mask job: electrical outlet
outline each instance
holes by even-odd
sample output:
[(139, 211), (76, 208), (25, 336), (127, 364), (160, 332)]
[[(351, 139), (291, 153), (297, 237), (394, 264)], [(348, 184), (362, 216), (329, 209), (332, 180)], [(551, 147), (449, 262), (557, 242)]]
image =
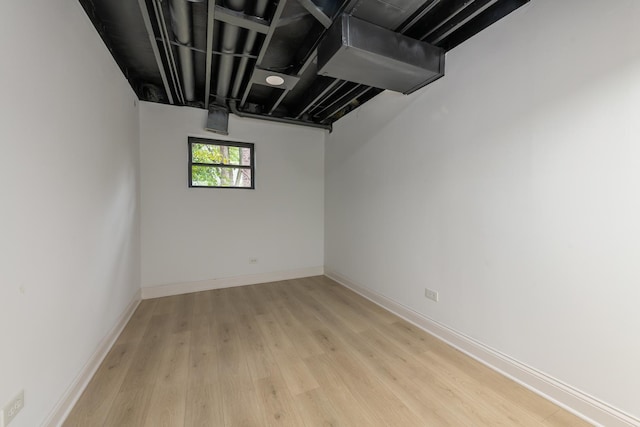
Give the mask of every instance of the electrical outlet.
[(426, 288), (425, 289), (425, 297), (436, 302), (440, 301), (439, 300), (438, 293), (437, 291)]
[(24, 406), (24, 389), (18, 395), (13, 398), (10, 402), (5, 405), (0, 414), (0, 427), (7, 427), (12, 420), (14, 419)]
[(258, 263), (258, 259), (256, 258), (250, 258), (249, 261), (250, 264), (256, 264)]

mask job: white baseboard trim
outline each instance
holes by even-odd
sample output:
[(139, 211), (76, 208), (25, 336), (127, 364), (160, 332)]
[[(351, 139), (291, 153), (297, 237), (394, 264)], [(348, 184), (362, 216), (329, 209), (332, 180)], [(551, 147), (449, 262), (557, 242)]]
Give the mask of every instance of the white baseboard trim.
[(118, 319), (115, 325), (101, 341), (93, 354), (69, 387), (53, 410), (42, 425), (53, 427), (60, 427), (66, 419), (108, 353), (135, 311), (141, 301), (140, 292), (138, 291), (131, 302)]
[(320, 266), (318, 267), (313, 267), (264, 273), (238, 276), (191, 282), (169, 284), (165, 285), (144, 287), (142, 289), (142, 299), (147, 299), (163, 297), (210, 290), (249, 285), (314, 276), (324, 275), (324, 267)]
[(615, 427), (627, 427), (640, 426), (640, 420), (542, 372), (535, 369), (481, 343), (434, 320), (427, 317), (400, 303), (355, 283), (347, 278), (325, 268), (325, 275), (333, 280), (346, 287), (440, 339), (494, 370), (508, 377), (534, 392), (571, 412), (588, 422), (598, 426)]

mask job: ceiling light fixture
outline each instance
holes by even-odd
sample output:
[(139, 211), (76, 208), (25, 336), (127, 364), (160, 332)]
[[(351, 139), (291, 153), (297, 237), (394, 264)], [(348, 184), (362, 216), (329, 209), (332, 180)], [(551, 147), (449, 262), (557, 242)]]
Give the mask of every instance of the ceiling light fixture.
[(284, 83), (284, 79), (282, 77), (275, 75), (268, 75), (265, 80), (268, 84), (274, 86), (279, 86), (283, 84)]

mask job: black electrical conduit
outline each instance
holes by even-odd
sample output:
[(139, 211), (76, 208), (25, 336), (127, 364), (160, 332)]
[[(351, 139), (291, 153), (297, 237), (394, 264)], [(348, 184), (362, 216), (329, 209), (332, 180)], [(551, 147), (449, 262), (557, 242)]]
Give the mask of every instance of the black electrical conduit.
[[(237, 98), (243, 81), (249, 58), (247, 57), (252, 53), (258, 33), (255, 31), (249, 31), (247, 35), (243, 52), (244, 55), (240, 61), (236, 75), (236, 79), (233, 86), (232, 93), (232, 98)], [(270, 0), (257, 0), (255, 6), (254, 15), (260, 18), (264, 18), (269, 1)]]
[(192, 38), (191, 7), (186, 0), (171, 0), (170, 5), (173, 32), (176, 40), (179, 44), (178, 51), (184, 95), (185, 101), (194, 101), (195, 97), (195, 78), (193, 62), (193, 54), (191, 50)]
[(332, 124), (323, 124), (287, 118), (283, 118), (271, 116), (265, 116), (257, 114), (249, 113), (238, 110), (235, 99), (229, 102), (229, 106), (232, 113), (240, 117), (269, 121), (287, 124), (298, 125), (323, 129), (327, 130), (331, 132), (332, 130)]
[[(227, 54), (234, 53), (240, 34), (240, 28), (224, 22), (222, 30), (221, 47), (221, 52), (226, 54), (220, 57), (218, 71), (217, 88), (216, 93), (218, 97), (222, 99), (226, 98), (229, 92), (229, 87), (232, 79), (233, 69), (235, 58)], [(244, 10), (245, 6), (245, 0), (225, 0), (224, 5), (228, 9), (240, 12)]]

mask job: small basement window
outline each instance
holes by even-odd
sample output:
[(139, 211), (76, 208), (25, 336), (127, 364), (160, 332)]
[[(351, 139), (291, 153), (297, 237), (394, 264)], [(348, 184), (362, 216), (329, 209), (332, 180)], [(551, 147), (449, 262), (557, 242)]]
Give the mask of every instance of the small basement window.
[(254, 143), (244, 143), (189, 137), (188, 141), (189, 151), (189, 187), (230, 188), (255, 189), (254, 165)]

